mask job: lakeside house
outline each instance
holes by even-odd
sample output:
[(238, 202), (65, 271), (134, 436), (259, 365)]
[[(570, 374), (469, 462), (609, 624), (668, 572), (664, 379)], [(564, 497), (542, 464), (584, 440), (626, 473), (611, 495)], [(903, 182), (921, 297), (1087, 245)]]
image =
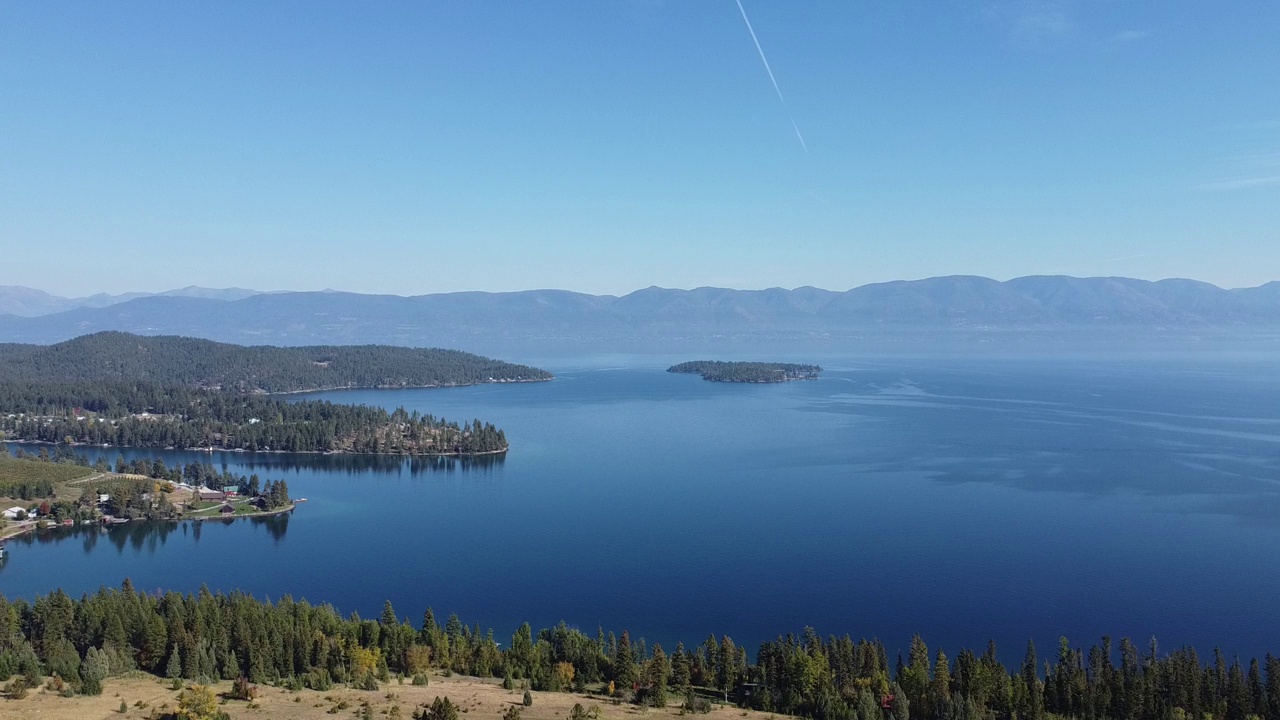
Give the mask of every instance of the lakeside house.
[(231, 514), (235, 514), (235, 509), (230, 503), (224, 505), (219, 509), (219, 513), (224, 515)]
[(221, 489), (225, 498), (230, 498), (239, 496), (239, 490), (238, 486), (225, 486)]
[(25, 508), (15, 506), (3, 511), (1, 514), (5, 519), (16, 520), (20, 514), (25, 513)]
[(199, 500), (216, 502), (225, 500), (226, 496), (225, 492), (220, 490), (213, 490), (202, 486), (198, 491)]

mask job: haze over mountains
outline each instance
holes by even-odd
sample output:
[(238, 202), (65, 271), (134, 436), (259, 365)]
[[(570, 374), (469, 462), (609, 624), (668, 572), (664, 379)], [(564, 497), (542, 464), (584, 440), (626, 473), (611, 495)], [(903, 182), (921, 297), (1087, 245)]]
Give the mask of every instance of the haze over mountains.
[(952, 276), (873, 284), (839, 292), (809, 287), (752, 291), (714, 288), (683, 290), (652, 287), (618, 297), (549, 290), (500, 293), (468, 292), (403, 297), (325, 291), (262, 293), (236, 289), (221, 291), (193, 288), (110, 302), (64, 300), (79, 306), (36, 314), (39, 307), (54, 308), (59, 300), (0, 305), (0, 341), (50, 343), (105, 329), (144, 334), (185, 335), (235, 343), (292, 345), (365, 343), (449, 347), (486, 351), (507, 346), (640, 344), (665, 342), (759, 340), (788, 341), (857, 338), (887, 332), (965, 331), (976, 334), (1014, 331), (1095, 333), (1116, 336), (1127, 333), (1270, 332), (1280, 330), (1280, 282), (1229, 291), (1201, 281), (1029, 276), (1002, 282), (974, 276)]
[(65, 298), (32, 288), (20, 286), (0, 286), (0, 315), (8, 314), (26, 317), (34, 317), (66, 311), (81, 307), (101, 308), (144, 297), (160, 296), (177, 297), (193, 297), (220, 300), (236, 300), (260, 293), (258, 291), (239, 288), (216, 289), (193, 286), (156, 293), (133, 292), (114, 295), (103, 293), (77, 298)]

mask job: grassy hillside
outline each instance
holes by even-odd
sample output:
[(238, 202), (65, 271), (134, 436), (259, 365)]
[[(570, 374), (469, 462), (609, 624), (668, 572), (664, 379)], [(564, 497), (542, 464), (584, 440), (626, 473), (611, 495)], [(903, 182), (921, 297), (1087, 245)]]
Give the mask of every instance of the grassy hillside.
[(28, 483), (47, 482), (56, 484), (67, 482), (89, 476), (95, 472), (90, 468), (72, 464), (47, 462), (31, 459), (18, 459), (5, 455), (0, 455), (0, 496), (5, 488), (16, 483)]
[[(568, 720), (576, 703), (589, 712), (595, 707), (599, 720), (642, 717), (663, 720), (683, 715), (676, 699), (665, 710), (612, 704), (609, 699), (586, 693), (533, 692), (533, 706), (522, 708), (522, 690), (502, 690), (498, 680), (460, 676), (446, 677), (433, 675), (427, 687), (391, 682), (372, 692), (342, 687), (326, 691), (303, 689), (296, 692), (262, 685), (254, 702), (229, 699), (232, 682), (224, 681), (210, 687), (218, 698), (217, 709), (233, 720), (244, 718), (269, 718), (273, 720), (324, 720), (360, 717), (366, 703), (373, 718), (399, 717), (406, 720), (437, 697), (447, 697), (460, 711), (459, 717), (498, 720), (508, 709), (521, 706), (520, 720)], [(30, 690), (22, 700), (0, 700), (5, 719), (80, 720), (84, 718), (108, 718), (138, 719), (162, 716), (177, 709), (179, 692), (171, 689), (170, 681), (137, 672), (129, 677), (107, 679), (102, 695), (65, 697), (51, 691)], [(712, 720), (760, 720), (784, 716), (715, 704), (709, 714), (700, 716)], [(123, 702), (127, 712), (118, 713)]]

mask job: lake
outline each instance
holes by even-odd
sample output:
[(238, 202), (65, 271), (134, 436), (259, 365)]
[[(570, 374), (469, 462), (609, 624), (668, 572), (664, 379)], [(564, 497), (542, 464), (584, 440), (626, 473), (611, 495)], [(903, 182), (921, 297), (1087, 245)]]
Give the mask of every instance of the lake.
[(241, 589), (265, 598), (290, 594), (376, 617), (386, 599), (417, 624), (426, 606), (493, 629), (502, 641), (525, 619), (540, 628), (563, 619), (593, 634), (598, 625), (671, 645), (725, 633), (752, 649), (763, 639), (811, 625), (821, 633), (879, 636), (893, 653), (919, 631), (931, 645), (980, 648), (994, 638), (1007, 662), (1017, 662), (1029, 637), (1045, 654), (1062, 634), (1085, 647), (1105, 633), (1145, 643), (1154, 634), (1166, 648), (1187, 643), (1248, 656), (1280, 651), (1280, 623), (1271, 606), (1280, 591), (1280, 366), (1274, 360), (1184, 358), (1080, 361), (824, 357), (822, 379), (776, 385), (719, 384), (662, 371), (673, 358), (625, 357), (547, 361), (559, 378), (549, 383), (430, 390), (325, 392), (312, 397), (421, 410), (461, 421), (479, 417), (503, 426), (513, 446), (507, 457), (479, 461), (163, 452), (167, 464), (198, 459), (288, 482), (292, 495), (310, 500), (291, 515), (268, 520), (167, 524), (49, 532), (13, 540), (0, 575), (0, 593), (28, 598), (60, 586), (75, 594), (130, 578), (141, 589)]

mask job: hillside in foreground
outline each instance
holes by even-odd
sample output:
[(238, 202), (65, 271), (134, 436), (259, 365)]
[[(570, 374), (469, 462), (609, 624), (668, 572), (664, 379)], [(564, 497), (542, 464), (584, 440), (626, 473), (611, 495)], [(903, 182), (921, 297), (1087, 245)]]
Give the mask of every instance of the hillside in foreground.
[[(402, 685), (393, 680), (377, 690), (360, 690), (344, 687), (323, 691), (304, 689), (294, 691), (260, 685), (254, 702), (226, 699), (233, 685), (229, 680), (211, 686), (220, 704), (216, 708), (234, 720), (252, 718), (278, 720), (327, 720), (336, 717), (360, 717), (367, 703), (371, 717), (387, 719), (395, 716), (407, 720), (437, 697), (447, 698), (459, 708), (459, 718), (497, 720), (512, 708), (520, 707), (520, 720), (570, 720), (575, 703), (590, 713), (595, 707), (599, 720), (641, 717), (663, 720), (684, 715), (677, 700), (664, 709), (637, 707), (629, 704), (613, 705), (609, 698), (586, 693), (532, 692), (533, 705), (522, 707), (522, 690), (503, 690), (500, 680), (433, 674), (428, 686), (413, 686), (407, 678)], [(138, 720), (163, 716), (177, 707), (179, 691), (173, 691), (169, 680), (137, 672), (130, 677), (108, 678), (102, 695), (65, 697), (47, 690), (30, 691), (22, 700), (0, 700), (0, 715), (15, 720), (80, 720), (84, 718), (118, 718)], [(764, 720), (777, 714), (743, 710), (731, 705), (713, 705), (709, 713), (701, 716), (710, 720)], [(118, 711), (122, 701), (128, 710), (123, 714)]]

